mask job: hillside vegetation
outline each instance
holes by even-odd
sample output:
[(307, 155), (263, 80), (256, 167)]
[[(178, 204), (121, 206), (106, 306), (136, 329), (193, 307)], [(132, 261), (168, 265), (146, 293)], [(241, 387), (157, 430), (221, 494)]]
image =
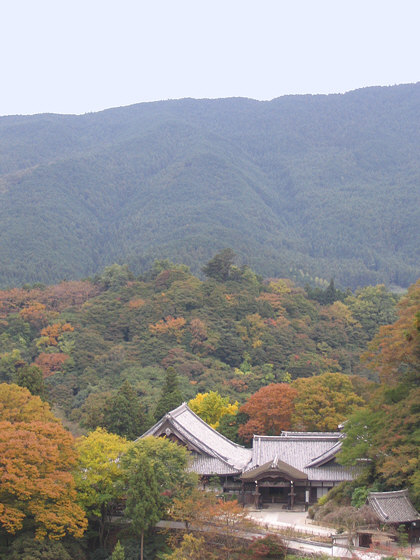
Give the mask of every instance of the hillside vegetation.
[(58, 115), (14, 116), (0, 118), (0, 285), (6, 287), (35, 282), (53, 283), (63, 278), (73, 280), (92, 275), (113, 262), (127, 262), (136, 274), (146, 271), (158, 257), (189, 265), (195, 274), (216, 251), (230, 245), (242, 261), (264, 276), (290, 276), (300, 283), (334, 277), (339, 285), (352, 288), (381, 283), (406, 287), (419, 276), (420, 168), (420, 84), (380, 88), (368, 88), (341, 95), (285, 96), (266, 103), (247, 99), (196, 100), (190, 99), (141, 104), (80, 116)]
[[(111, 264), (92, 280), (66, 281), (50, 286), (35, 285), (0, 291), (0, 457), (0, 479), (0, 556), (6, 560), (21, 558), (111, 558), (139, 558), (139, 545), (147, 559), (166, 549), (169, 558), (179, 557), (178, 552), (212, 550), (220, 558), (219, 547), (231, 558), (243, 558), (245, 553), (236, 538), (245, 512), (235, 501), (220, 500), (217, 494), (196, 489), (197, 478), (185, 468), (189, 461), (187, 449), (163, 437), (134, 440), (152, 424), (186, 399), (197, 414), (225, 436), (248, 445), (253, 433), (275, 435), (284, 430), (329, 431), (344, 423), (345, 436), (338, 462), (359, 466), (359, 476), (334, 488), (314, 509), (315, 514), (347, 526), (343, 516), (357, 515), (358, 523), (367, 523), (362, 507), (368, 492), (408, 488), (415, 505), (420, 505), (419, 455), (420, 279), (400, 299), (381, 285), (365, 287), (354, 292), (336, 289), (332, 280), (327, 288), (300, 287), (288, 279), (262, 278), (247, 267), (236, 267), (234, 251), (226, 248), (205, 264), (202, 281), (185, 266), (159, 260), (143, 275), (135, 276), (126, 265)], [(169, 515), (194, 527), (208, 527), (210, 519), (229, 520), (229, 533), (215, 543), (210, 531), (211, 546), (205, 546), (200, 533), (177, 542), (152, 532), (156, 521)], [(281, 542), (264, 539), (264, 543), (281, 558)], [(254, 543), (246, 547), (260, 559), (266, 548), (255, 548)], [(121, 523), (115, 515), (122, 508), (130, 523)], [(356, 517), (348, 518), (353, 529)]]
[(253, 393), (266, 385), (331, 372), (340, 372), (353, 376), (356, 390), (363, 392), (363, 376), (371, 376), (359, 363), (360, 355), (381, 324), (394, 321), (396, 297), (385, 290), (384, 286), (367, 287), (354, 294), (341, 292), (330, 285), (327, 289), (308, 293), (288, 280), (274, 279), (264, 281), (248, 268), (238, 268), (231, 264), (233, 257), (228, 250), (213, 258), (206, 268), (207, 280), (202, 282), (183, 265), (173, 265), (166, 261), (157, 263), (146, 276), (135, 278), (126, 266), (112, 265), (93, 281), (64, 282), (56, 286), (0, 291), (0, 381), (10, 382), (23, 379), (23, 385), (33, 389), (29, 369), (41, 370), (51, 398), (72, 419), (78, 422), (96, 424), (91, 415), (103, 412), (104, 402), (127, 382), (140, 400), (145, 413), (153, 415), (165, 380), (165, 371), (172, 366), (177, 373), (183, 400), (191, 398), (200, 392), (216, 391), (242, 403)]

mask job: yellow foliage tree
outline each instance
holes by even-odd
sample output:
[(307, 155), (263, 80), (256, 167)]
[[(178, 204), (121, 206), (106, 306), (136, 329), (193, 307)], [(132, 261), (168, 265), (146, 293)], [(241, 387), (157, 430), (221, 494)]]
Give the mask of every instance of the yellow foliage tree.
[(341, 373), (331, 373), (327, 372), (314, 377), (297, 379), (292, 383), (292, 387), (298, 392), (294, 402), (294, 412), (292, 416), (292, 425), (294, 429), (312, 431), (333, 431), (354, 412), (366, 403), (354, 391), (350, 378), (346, 375)]
[(130, 444), (125, 438), (112, 434), (101, 428), (98, 428), (87, 436), (79, 438), (76, 445), (79, 455), (78, 465), (75, 475), (79, 502), (87, 512), (90, 518), (98, 522), (100, 545), (104, 547), (113, 510), (113, 506), (121, 499), (124, 490), (123, 485), (118, 484), (122, 477), (121, 463), (119, 459), (129, 448)]
[(216, 391), (211, 391), (208, 393), (198, 393), (195, 398), (189, 401), (188, 405), (195, 413), (213, 428), (217, 430), (221, 418), (227, 414), (233, 415), (237, 413), (239, 406), (237, 400), (235, 403), (231, 404), (228, 397), (223, 397)]

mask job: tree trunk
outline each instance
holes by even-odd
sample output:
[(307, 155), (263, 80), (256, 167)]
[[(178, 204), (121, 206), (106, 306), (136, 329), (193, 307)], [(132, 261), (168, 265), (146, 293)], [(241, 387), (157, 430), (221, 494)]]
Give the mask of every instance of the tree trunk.
[(141, 550), (140, 559), (143, 560), (143, 552), (144, 536), (144, 531), (142, 531), (141, 534)]

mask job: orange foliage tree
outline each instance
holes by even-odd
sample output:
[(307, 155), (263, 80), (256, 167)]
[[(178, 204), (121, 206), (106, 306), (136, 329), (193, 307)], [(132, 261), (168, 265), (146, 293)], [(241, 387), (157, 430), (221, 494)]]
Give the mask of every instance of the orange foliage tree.
[(72, 437), (50, 411), (49, 406), (38, 397), (32, 396), (27, 389), (14, 385), (0, 384), (0, 525), (8, 534), (14, 534), (22, 529), (24, 523), (34, 529), (36, 537), (41, 539), (47, 536), (52, 539), (61, 539), (68, 533), (80, 538), (87, 526), (84, 511), (75, 503), (76, 497), (75, 485), (71, 472), (76, 462), (76, 454)]
[(41, 369), (44, 378), (47, 378), (61, 370), (64, 363), (69, 359), (69, 355), (62, 353), (40, 353), (35, 360), (35, 364)]
[(71, 332), (75, 330), (70, 323), (55, 323), (47, 326), (41, 330), (41, 337), (43, 337), (43, 341), (46, 346), (57, 346), (59, 338), (62, 334), (66, 332)]
[(149, 330), (154, 334), (167, 334), (175, 337), (178, 342), (180, 342), (183, 335), (186, 320), (182, 317), (175, 318), (170, 315), (163, 320), (158, 321), (156, 324), (149, 324)]
[(420, 430), (420, 280), (418, 280), (401, 300), (398, 306), (398, 318), (393, 324), (381, 327), (364, 357), (369, 367), (379, 373), (381, 383), (366, 407), (351, 417), (345, 426), (346, 437), (343, 442), (341, 461), (350, 464), (356, 464), (361, 457), (370, 459), (369, 465), (375, 477), (391, 489), (408, 488), (416, 507), (420, 507), (420, 456), (419, 452)]
[(47, 324), (49, 319), (51, 315), (44, 304), (37, 301), (33, 301), (27, 303), (19, 312), (20, 316), (26, 321), (35, 327), (40, 328)]
[(420, 278), (414, 285), (410, 286), (406, 295), (400, 302), (398, 306), (398, 319), (393, 324), (380, 327), (379, 332), (370, 344), (368, 352), (361, 357), (371, 369), (378, 372), (383, 383), (394, 384), (400, 382), (408, 373), (410, 377), (420, 378)]
[(246, 441), (250, 441), (253, 435), (257, 433), (263, 435), (278, 435), (281, 431), (290, 429), (291, 423), (291, 417), (294, 410), (294, 400), (297, 394), (297, 390), (285, 383), (271, 384), (262, 388), (251, 396), (248, 400), (239, 410), (248, 415), (249, 419), (246, 423), (239, 428), (238, 435)]

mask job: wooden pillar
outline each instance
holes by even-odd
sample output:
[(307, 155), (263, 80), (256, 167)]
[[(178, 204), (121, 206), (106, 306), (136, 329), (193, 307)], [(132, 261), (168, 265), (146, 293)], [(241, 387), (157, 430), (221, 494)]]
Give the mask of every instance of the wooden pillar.
[(290, 509), (293, 509), (294, 505), (294, 502), (296, 494), (294, 490), (294, 483), (292, 480), (290, 483), (289, 503), (290, 505), (289, 504)]
[(255, 481), (254, 501), (254, 505), (256, 509), (259, 509), (259, 499), (260, 497), (258, 485), (258, 481), (256, 480)]
[(305, 488), (305, 511), (308, 511), (310, 499), (310, 487), (307, 482)]

